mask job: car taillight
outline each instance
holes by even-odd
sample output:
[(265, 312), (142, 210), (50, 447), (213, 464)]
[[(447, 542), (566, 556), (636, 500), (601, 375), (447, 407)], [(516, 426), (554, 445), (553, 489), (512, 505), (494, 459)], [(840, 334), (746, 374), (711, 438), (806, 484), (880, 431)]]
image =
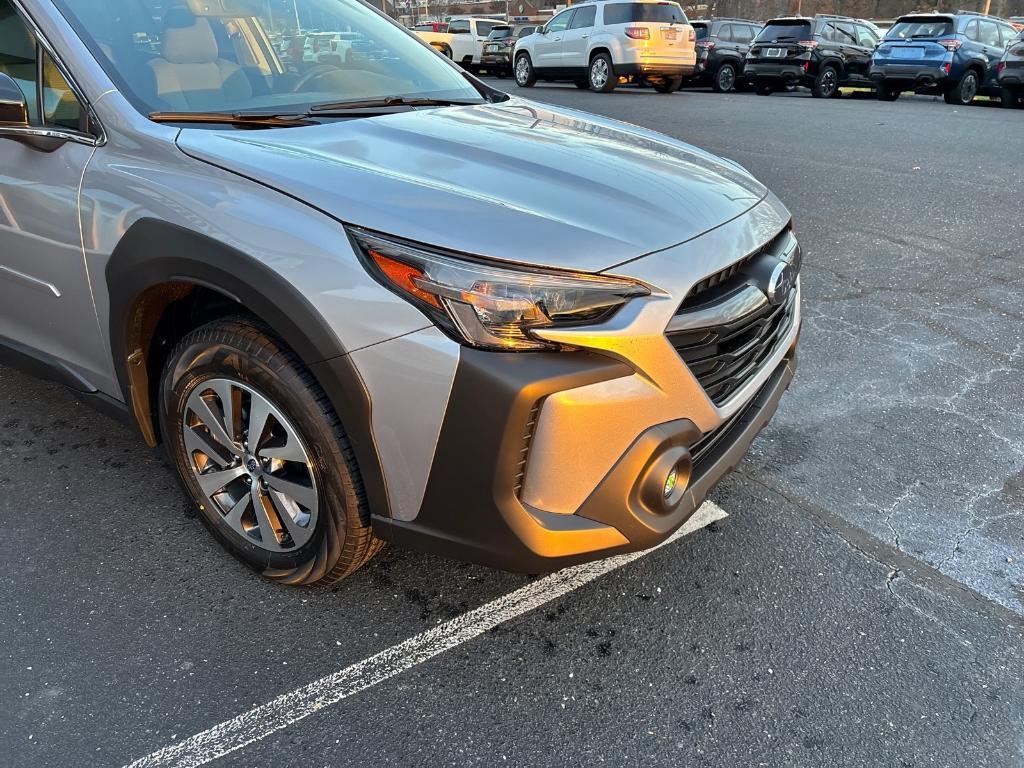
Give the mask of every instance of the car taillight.
[(1000, 61), (997, 66), (997, 74), (1002, 72), (1004, 70), (1005, 66), (1005, 62)]
[(632, 39), (650, 39), (650, 32), (648, 28), (644, 27), (626, 27), (625, 32), (626, 36)]
[(809, 61), (805, 61), (802, 65), (802, 69), (806, 72), (809, 72), (810, 63)]
[[(688, 41), (690, 42), (694, 42), (696, 38), (695, 32), (691, 27), (688, 31)], [(713, 48), (713, 42), (711, 45), (712, 45)]]
[(809, 49), (813, 49), (819, 46), (819, 42), (816, 40), (802, 40), (804, 41), (799, 41), (799, 45)]
[(1019, 45), (1009, 49), (1009, 54), (1016, 56), (1024, 56), (1024, 45)]
[(947, 62), (943, 63), (942, 68), (947, 75), (950, 74), (952, 62)]
[(700, 41), (695, 44), (697, 48), (704, 50), (711, 50), (715, 48), (715, 41)]
[(958, 39), (944, 39), (938, 41), (938, 45), (939, 44), (946, 48), (947, 51), (955, 51), (959, 49), (962, 45), (962, 41)]

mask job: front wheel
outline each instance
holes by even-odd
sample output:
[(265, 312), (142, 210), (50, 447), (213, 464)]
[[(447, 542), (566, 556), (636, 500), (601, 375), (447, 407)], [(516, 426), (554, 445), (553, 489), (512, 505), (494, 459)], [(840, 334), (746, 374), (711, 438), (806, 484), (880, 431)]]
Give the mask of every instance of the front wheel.
[(727, 63), (723, 63), (716, 73), (712, 83), (712, 88), (715, 93), (727, 93), (733, 91), (736, 87), (736, 71), (734, 65)]
[(516, 57), (514, 69), (514, 78), (517, 86), (525, 88), (532, 87), (535, 83), (537, 78), (530, 59), (529, 55), (525, 53), (521, 53)]
[(683, 80), (682, 76), (677, 76), (675, 77), (665, 77), (652, 83), (652, 84), (657, 93), (671, 93), (679, 89)]
[(968, 70), (954, 87), (944, 93), (944, 99), (947, 104), (962, 106), (968, 106), (977, 94), (979, 83), (977, 73), (973, 70)]
[(897, 87), (881, 84), (876, 87), (876, 96), (878, 100), (890, 102), (896, 101), (901, 96), (901, 90)]
[(169, 357), (160, 383), (160, 425), (167, 450), (186, 491), (205, 525), (228, 551), (267, 578), (295, 585), (335, 582), (353, 573), (375, 555), (383, 543), (372, 534), (364, 489), (346, 433), (322, 389), (300, 360), (265, 327), (241, 317), (210, 322), (185, 336)]
[(617, 79), (610, 56), (605, 53), (599, 53), (592, 59), (588, 69), (588, 81), (591, 90), (595, 92), (609, 93), (615, 89), (617, 83)]
[(825, 66), (821, 70), (816, 78), (812, 87), (812, 96), (819, 98), (832, 98), (838, 93), (839, 87), (839, 75), (837, 70), (831, 66)]

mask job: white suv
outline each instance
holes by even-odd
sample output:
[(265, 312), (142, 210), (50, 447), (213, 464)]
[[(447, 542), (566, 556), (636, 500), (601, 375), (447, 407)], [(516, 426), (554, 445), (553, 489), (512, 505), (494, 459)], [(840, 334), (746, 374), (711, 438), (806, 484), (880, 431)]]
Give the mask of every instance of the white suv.
[(546, 25), (517, 43), (514, 61), (515, 81), (521, 87), (530, 87), (538, 80), (570, 80), (579, 87), (609, 93), (623, 80), (627, 82), (648, 81), (660, 92), (667, 93), (676, 90), (684, 77), (691, 74), (695, 67), (695, 34), (679, 4), (661, 0), (635, 0), (631, 2), (586, 2), (575, 5), (555, 15)]

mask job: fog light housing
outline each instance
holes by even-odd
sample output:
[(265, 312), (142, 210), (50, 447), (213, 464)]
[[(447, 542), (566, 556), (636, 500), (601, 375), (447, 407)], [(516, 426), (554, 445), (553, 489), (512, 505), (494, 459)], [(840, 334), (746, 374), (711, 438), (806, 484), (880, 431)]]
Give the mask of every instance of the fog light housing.
[(673, 512), (678, 506), (686, 492), (691, 478), (692, 463), (688, 449), (682, 446), (675, 445), (656, 453), (648, 463), (646, 470), (642, 475), (639, 484), (639, 494), (642, 505), (650, 514), (663, 515)]

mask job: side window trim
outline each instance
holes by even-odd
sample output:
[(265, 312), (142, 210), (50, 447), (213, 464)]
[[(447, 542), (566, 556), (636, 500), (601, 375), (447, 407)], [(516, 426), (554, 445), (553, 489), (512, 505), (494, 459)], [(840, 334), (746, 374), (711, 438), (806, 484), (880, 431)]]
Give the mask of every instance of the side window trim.
[[(3, 129), (8, 135), (13, 134), (65, 139), (73, 142), (95, 147), (106, 144), (106, 133), (93, 108), (61, 59), (21, 0), (10, 0), (11, 4), (35, 39), (37, 47), (48, 56), (63, 77), (80, 105), (87, 120), (89, 130), (77, 131), (59, 126), (32, 126), (28, 128), (11, 128)], [(37, 54), (36, 67), (36, 98), (41, 118), (45, 107), (44, 57)]]

